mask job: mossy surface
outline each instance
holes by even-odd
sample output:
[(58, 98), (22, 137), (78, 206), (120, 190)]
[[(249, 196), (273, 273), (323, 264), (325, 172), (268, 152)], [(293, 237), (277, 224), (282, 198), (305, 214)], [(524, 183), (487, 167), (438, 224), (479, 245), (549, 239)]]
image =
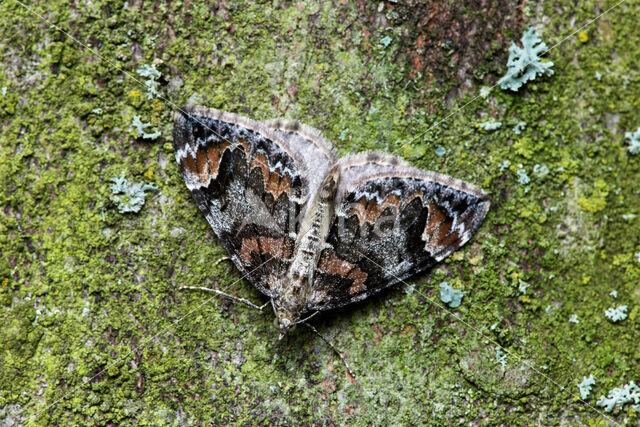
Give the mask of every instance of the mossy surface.
[[(389, 2), (155, 2), (102, 0), (89, 2), (27, 2), (32, 12), (13, 0), (0, 2), (0, 89), (0, 249), (0, 420), (6, 424), (48, 425), (276, 423), (351, 424), (562, 424), (637, 423), (640, 415), (629, 405), (604, 415), (594, 403), (611, 389), (640, 378), (640, 157), (627, 152), (623, 134), (640, 126), (640, 56), (637, 1), (624, 2), (574, 36), (570, 33), (616, 3), (607, 1), (525, 3), (523, 8), (492, 10), (512, 25), (484, 53), (484, 61), (462, 77), (437, 54), (438, 74), (425, 72), (431, 52), (426, 47), (418, 67), (406, 48), (415, 42), (409, 8)], [(285, 116), (320, 128), (342, 154), (372, 149), (398, 154), (420, 168), (438, 171), (476, 184), (492, 194), (492, 210), (472, 242), (429, 273), (368, 301), (315, 319), (315, 326), (343, 352), (358, 377), (353, 382), (334, 353), (308, 330), (298, 329), (279, 344), (272, 316), (206, 294), (178, 292), (179, 285), (214, 286), (254, 301), (264, 300), (229, 263), (214, 264), (225, 253), (184, 186), (171, 152), (172, 110), (190, 101), (262, 119)], [(556, 74), (535, 80), (517, 93), (480, 90), (495, 83), (504, 70), (508, 43), (530, 25), (539, 26)], [(120, 214), (110, 191), (111, 179), (123, 175), (130, 181), (157, 186), (138, 214)], [(136, 70), (144, 64), (157, 66), (162, 98), (147, 99), (147, 88)], [(438, 284), (444, 280), (465, 294), (461, 307), (453, 311), (440, 304)], [(137, 115), (162, 135), (154, 140), (138, 139), (131, 120)], [(630, 316), (615, 324), (604, 316), (606, 308), (627, 304)], [(579, 400), (577, 384), (591, 373), (597, 381), (585, 403)], [(503, 122), (496, 131), (483, 131), (475, 125), (488, 120)], [(456, 7), (456, 23), (465, 12), (476, 23), (479, 11)], [(498, 344), (506, 356), (504, 367), (497, 359)], [(527, 124), (518, 135), (511, 129), (521, 121)], [(416, 2), (422, 14), (429, 4)]]

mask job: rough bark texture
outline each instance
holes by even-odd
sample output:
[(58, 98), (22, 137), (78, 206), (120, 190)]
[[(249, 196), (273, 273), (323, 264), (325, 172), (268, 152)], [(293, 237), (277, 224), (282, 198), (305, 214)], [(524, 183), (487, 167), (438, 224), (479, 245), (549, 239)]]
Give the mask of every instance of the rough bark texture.
[[(617, 3), (612, 1), (499, 2), (412, 1), (403, 3), (358, 1), (262, 2), (39, 1), (26, 3), (0, 1), (0, 254), (0, 422), (8, 425), (276, 423), (287, 424), (493, 424), (638, 422), (638, 409), (629, 404), (606, 414), (595, 402), (609, 390), (640, 379), (640, 155), (631, 155), (624, 134), (640, 127), (639, 19), (637, 2), (627, 1), (577, 33), (572, 32)], [(347, 358), (358, 377), (351, 380), (334, 352), (310, 332), (300, 328), (279, 344), (272, 316), (206, 294), (178, 292), (179, 285), (212, 286), (257, 302), (262, 298), (228, 263), (214, 264), (224, 253), (181, 181), (171, 150), (171, 111), (189, 101), (262, 119), (284, 116), (320, 128), (343, 154), (372, 148), (400, 155), (416, 166), (465, 179), (491, 192), (493, 208), (472, 243), (424, 276), (373, 299), (314, 319), (314, 324)], [(536, 26), (549, 47), (555, 75), (530, 82), (517, 93), (491, 88), (506, 70), (507, 47), (530, 26)], [(110, 189), (111, 179), (122, 174), (131, 181), (156, 185), (139, 213), (120, 214)], [(454, 311), (440, 303), (438, 284), (444, 280), (465, 293), (462, 305)], [(158, 95), (149, 100), (140, 67), (154, 64), (160, 72)], [(628, 318), (615, 324), (604, 316), (606, 308), (628, 305)], [(597, 381), (589, 397), (580, 402), (577, 384), (591, 373)], [(149, 132), (161, 131), (158, 139), (141, 139), (131, 123), (138, 114)], [(502, 122), (500, 129), (485, 132), (476, 125), (489, 120)]]

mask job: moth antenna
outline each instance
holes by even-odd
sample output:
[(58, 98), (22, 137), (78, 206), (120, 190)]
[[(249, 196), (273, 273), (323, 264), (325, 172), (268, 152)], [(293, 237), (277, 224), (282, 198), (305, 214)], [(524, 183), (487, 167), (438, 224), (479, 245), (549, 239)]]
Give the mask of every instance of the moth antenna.
[(271, 303), (271, 300), (260, 306), (251, 302), (246, 299), (228, 294), (216, 289), (207, 288), (203, 287), (189, 286), (182, 286), (177, 289), (180, 290), (198, 290), (203, 291), (210, 292), (215, 294), (244, 304), (252, 308), (262, 311), (267, 305)]
[[(310, 329), (321, 339), (325, 342), (341, 360), (345, 367), (351, 382), (357, 378), (351, 369), (343, 355), (338, 351), (339, 350), (321, 334), (319, 332), (316, 328), (307, 322), (301, 323)], [(317, 311), (314, 315), (318, 313)]]
[(315, 316), (320, 313), (320, 311), (316, 311), (307, 317), (303, 319), (296, 321), (294, 324), (306, 323), (307, 321)]

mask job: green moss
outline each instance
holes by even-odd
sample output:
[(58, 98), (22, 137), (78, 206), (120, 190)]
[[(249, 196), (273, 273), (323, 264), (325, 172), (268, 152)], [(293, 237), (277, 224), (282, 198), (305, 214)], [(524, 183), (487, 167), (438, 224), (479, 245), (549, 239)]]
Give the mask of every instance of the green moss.
[(605, 181), (601, 179), (597, 179), (594, 188), (593, 193), (591, 197), (587, 198), (583, 196), (578, 201), (578, 203), (584, 211), (594, 213), (602, 211), (606, 208), (606, 199), (609, 192), (609, 188)]
[[(0, 2), (0, 52), (7, 63), (1, 72), (0, 127), (0, 342), (7, 343), (0, 354), (0, 417), (28, 424), (183, 424), (206, 420), (215, 423), (328, 423), (446, 424), (457, 423), (518, 424), (526, 416), (558, 423), (597, 423), (601, 415), (577, 399), (576, 380), (591, 373), (598, 380), (587, 403), (593, 405), (601, 394), (640, 376), (639, 262), (640, 210), (637, 193), (640, 162), (629, 156), (623, 141), (624, 130), (637, 128), (640, 52), (631, 34), (637, 24), (630, 5), (622, 4), (589, 27), (587, 41), (570, 38), (549, 53), (555, 75), (529, 84), (516, 95), (495, 90), (472, 103), (482, 84), (457, 90), (455, 71), (442, 83), (414, 76), (400, 52), (411, 29), (393, 20), (393, 4), (362, 6), (313, 2), (296, 4), (240, 2), (158, 5), (151, 3), (98, 1), (72, 10), (60, 2), (41, 2), (34, 10), (96, 50), (82, 48), (14, 2)], [(181, 181), (170, 147), (172, 103), (145, 99), (146, 88), (130, 78), (141, 65), (153, 63), (162, 74), (159, 92), (177, 106), (192, 101), (261, 119), (287, 116), (321, 128), (342, 154), (371, 148), (402, 155), (416, 166), (445, 173), (480, 185), (492, 194), (492, 211), (470, 244), (427, 275), (415, 278), (413, 291), (400, 287), (349, 309), (328, 313), (315, 321), (318, 328), (343, 352), (359, 377), (353, 385), (333, 352), (307, 330), (298, 330), (279, 344), (271, 313), (258, 313), (209, 295), (177, 292), (179, 285), (214, 286), (258, 302), (262, 298), (229, 263), (213, 264), (224, 252)], [(524, 15), (523, 27), (545, 21), (544, 39), (551, 46), (573, 31), (567, 13), (581, 23), (614, 4), (590, 2), (581, 5), (544, 2)], [(138, 214), (120, 215), (110, 196), (110, 178), (121, 175), (159, 187)], [(489, 86), (503, 74), (505, 46), (496, 41), (478, 75)], [(439, 303), (437, 284), (445, 280), (466, 294), (455, 319)], [(130, 123), (139, 114), (163, 135), (154, 141), (136, 140)], [(612, 288), (619, 293), (614, 305), (628, 305), (629, 318), (615, 325), (604, 318)], [(490, 134), (476, 130), (475, 124), (488, 118), (505, 124)], [(505, 368), (494, 362), (498, 343), (508, 355)], [(618, 422), (633, 422), (636, 413), (612, 412)], [(518, 183), (519, 164), (528, 173), (529, 184)], [(519, 121), (528, 123), (519, 136), (511, 130)], [(548, 167), (548, 174), (534, 174), (535, 165)], [(525, 295), (518, 289), (521, 280), (529, 284)], [(567, 322), (574, 313), (580, 324)]]

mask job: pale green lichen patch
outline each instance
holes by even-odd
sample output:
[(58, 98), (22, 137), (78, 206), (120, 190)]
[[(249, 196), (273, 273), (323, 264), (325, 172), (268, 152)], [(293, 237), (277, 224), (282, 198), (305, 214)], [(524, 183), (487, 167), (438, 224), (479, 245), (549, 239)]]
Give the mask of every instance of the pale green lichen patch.
[(509, 51), (509, 56), (507, 64), (508, 69), (506, 74), (497, 82), (502, 89), (516, 91), (530, 80), (534, 80), (538, 76), (548, 76), (553, 75), (553, 62), (547, 61), (544, 62), (540, 56), (545, 53), (548, 49), (547, 45), (538, 37), (533, 28), (529, 28), (523, 34), (520, 40), (522, 47), (517, 46), (513, 41)]
[(110, 187), (113, 196), (112, 200), (117, 204), (119, 213), (137, 213), (144, 205), (147, 193), (145, 192), (157, 190), (157, 187), (149, 184), (135, 183), (130, 182), (122, 175), (111, 179), (112, 183)]
[[(640, 261), (639, 161), (629, 153), (625, 133), (637, 128), (640, 91), (634, 5), (623, 3), (586, 28), (587, 37), (567, 39), (546, 55), (554, 64), (554, 77), (532, 80), (517, 93), (485, 90), (482, 98), (469, 102), (501, 77), (509, 39), (516, 39), (524, 28), (545, 22), (541, 37), (550, 47), (594, 17), (593, 12), (614, 6), (612, 2), (525, 4), (522, 27), (488, 50), (480, 73), (461, 90), (412, 72), (425, 64), (408, 63), (398, 56), (412, 30), (393, 16), (394, 3), (340, 3), (189, 2), (170, 4), (95, 1), (71, 7), (60, 1), (40, 2), (33, 9), (51, 22), (45, 23), (12, 0), (0, 2), (0, 53), (5, 60), (0, 75), (0, 327), (0, 419), (29, 425), (66, 424), (250, 424), (257, 420), (282, 424), (518, 424), (524, 417), (562, 424), (608, 421), (592, 409), (599, 397), (640, 377)], [(213, 286), (256, 302), (263, 300), (229, 263), (214, 264), (224, 253), (182, 182), (170, 146), (173, 107), (190, 101), (262, 119), (285, 116), (320, 128), (342, 154), (371, 148), (401, 155), (416, 166), (462, 178), (490, 192), (492, 210), (469, 244), (426, 275), (413, 279), (411, 291), (398, 287), (361, 304), (314, 318), (314, 325), (344, 353), (358, 377), (352, 384), (336, 355), (307, 329), (297, 329), (279, 344), (271, 312), (260, 313), (207, 294), (177, 291), (180, 285)], [(158, 187), (137, 214), (120, 214), (111, 199), (111, 179), (124, 173), (128, 180)], [(438, 284), (444, 281), (465, 294), (453, 317), (440, 301)], [(147, 99), (146, 77), (136, 74), (146, 63), (155, 65), (154, 89), (174, 104), (160, 98)], [(605, 414), (622, 423), (637, 423), (638, 413), (629, 402)], [(139, 138), (131, 123), (139, 115), (158, 136), (155, 140)], [(598, 379), (584, 405), (576, 385), (586, 374)], [(603, 313), (622, 304), (628, 307), (627, 318), (614, 324)], [(488, 117), (503, 124), (489, 133), (475, 128)], [(49, 24), (57, 25), (89, 47), (83, 49)], [(440, 48), (455, 55), (456, 45), (444, 42)], [(455, 67), (446, 81), (457, 80)], [(615, 305), (608, 293), (617, 290)]]

